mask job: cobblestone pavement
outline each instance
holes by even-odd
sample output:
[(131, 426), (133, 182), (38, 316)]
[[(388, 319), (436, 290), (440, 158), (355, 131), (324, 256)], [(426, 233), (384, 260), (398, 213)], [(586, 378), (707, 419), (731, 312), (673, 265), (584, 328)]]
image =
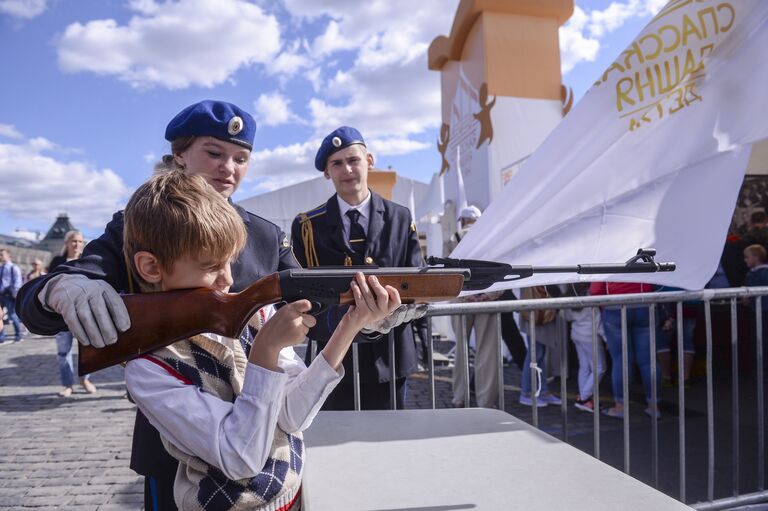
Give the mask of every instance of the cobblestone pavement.
[(141, 509), (143, 505), (143, 480), (128, 468), (135, 407), (126, 399), (122, 367), (114, 368), (94, 374), (92, 380), (99, 389), (97, 394), (88, 394), (77, 384), (71, 398), (62, 399), (56, 394), (61, 389), (54, 338), (28, 335), (21, 343), (0, 343), (0, 505), (2, 509), (34, 508), (44, 510), (112, 511)]
[[(96, 395), (87, 394), (78, 384), (71, 398), (65, 399), (56, 395), (61, 388), (56, 359), (55, 338), (28, 335), (21, 343), (6, 342), (0, 345), (0, 440), (2, 447), (0, 459), (0, 509), (17, 509), (21, 508), (95, 510), (134, 510), (143, 508), (143, 483), (141, 478), (128, 468), (135, 407), (125, 398), (124, 369), (117, 367), (96, 373), (91, 377), (99, 390)], [(432, 407), (428, 376), (425, 371), (409, 379), (406, 406), (410, 408), (428, 408)], [(439, 364), (436, 368), (435, 399), (437, 408), (451, 407), (451, 367)], [(517, 387), (508, 384), (506, 392), (507, 410), (530, 415), (530, 409), (516, 404)], [(547, 409), (541, 410), (542, 425), (552, 422), (556, 431), (560, 416), (553, 406), (548, 414), (555, 420), (547, 421)], [(505, 381), (519, 381), (518, 368), (506, 367)], [(438, 343), (436, 348), (445, 352), (452, 343)]]
[[(28, 335), (22, 343), (4, 342), (0, 347), (0, 509), (85, 510), (137, 510), (143, 508), (143, 480), (128, 468), (135, 407), (125, 397), (123, 370), (118, 367), (95, 373), (91, 380), (100, 388), (96, 395), (87, 394), (78, 384), (72, 397), (64, 400), (55, 394), (61, 389), (56, 359), (56, 347), (54, 338)], [(687, 398), (686, 408), (688, 463), (688, 502), (706, 500), (706, 419), (702, 385), (697, 384)], [(539, 409), (539, 428), (563, 440), (566, 421), (568, 442), (589, 454), (593, 451), (593, 415), (574, 410), (575, 388), (573, 378), (568, 382), (566, 415), (558, 405)], [(678, 427), (674, 392), (666, 388), (662, 410), (664, 417), (659, 423), (659, 489), (674, 497), (678, 496)], [(631, 475), (653, 485), (652, 462), (649, 446), (651, 421), (642, 413), (642, 390), (635, 383), (631, 392)], [(728, 380), (717, 379), (715, 388), (717, 445), (716, 497), (730, 495), (730, 409)], [(742, 492), (754, 489), (756, 431), (751, 411), (754, 398), (746, 384), (742, 390), (741, 463)], [(619, 469), (623, 469), (622, 422), (614, 419), (600, 418), (601, 459)], [(516, 366), (505, 366), (505, 411), (528, 422), (532, 421), (531, 408), (518, 404), (520, 374)], [(406, 408), (432, 408), (428, 373), (422, 372), (408, 378)], [(435, 373), (435, 407), (451, 407), (451, 365), (437, 365)], [(609, 378), (605, 378), (600, 389), (603, 404), (610, 396)], [(436, 351), (446, 353), (452, 343), (436, 343)], [(559, 379), (549, 386), (554, 393), (560, 394)]]

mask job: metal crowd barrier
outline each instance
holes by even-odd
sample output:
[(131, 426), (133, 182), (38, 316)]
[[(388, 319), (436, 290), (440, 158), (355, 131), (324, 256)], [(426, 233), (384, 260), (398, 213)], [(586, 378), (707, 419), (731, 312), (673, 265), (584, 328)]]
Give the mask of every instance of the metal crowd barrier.
[[(768, 493), (765, 489), (765, 430), (762, 311), (762, 297), (768, 294), (768, 287), (726, 289), (559, 298), (494, 302), (460, 303), (430, 306), (428, 316), (486, 313), (494, 314), (512, 312), (529, 313), (549, 309), (592, 308), (593, 340), (593, 365), (597, 367), (597, 321), (598, 307), (620, 307), (622, 331), (622, 363), (624, 411), (623, 426), (624, 472), (630, 473), (630, 430), (627, 335), (627, 307), (647, 305), (649, 309), (650, 353), (656, 354), (656, 332), (655, 305), (661, 303), (676, 303), (677, 329), (677, 363), (679, 368), (683, 368), (683, 301), (703, 302), (705, 316), (707, 373), (706, 377), (708, 478), (707, 485), (708, 501), (694, 504), (695, 508), (702, 510), (726, 509), (730, 507), (768, 501)], [(712, 327), (711, 304), (712, 300), (730, 300), (732, 395), (732, 468), (733, 497), (714, 500), (714, 478), (715, 446), (712, 356)], [(755, 336), (757, 376), (757, 421), (758, 492), (741, 495), (739, 487), (740, 440), (739, 435), (739, 385), (737, 300), (745, 297), (755, 298)], [(683, 371), (678, 370), (678, 434), (680, 479), (678, 499), (686, 502), (685, 399)], [(652, 467), (654, 484), (658, 487), (658, 436), (657, 407), (652, 407)], [(568, 439), (566, 379), (561, 377), (563, 439)], [(593, 413), (594, 456), (600, 459), (600, 413)], [(535, 365), (536, 355), (536, 323), (531, 319), (529, 341), (530, 359)], [(651, 401), (657, 403), (656, 363), (651, 363)], [(594, 371), (594, 396), (595, 410), (599, 410), (600, 399), (598, 373)], [(538, 410), (535, 393), (532, 393), (532, 424), (538, 428)], [(504, 382), (499, 378), (499, 408), (503, 409)], [(434, 401), (434, 367), (430, 364), (430, 391)], [(561, 374), (565, 374), (566, 356), (561, 356)], [(531, 371), (532, 389), (536, 388), (535, 371)], [(466, 349), (466, 342), (458, 342), (457, 349)], [(467, 338), (463, 331), (456, 336), (461, 341)], [(501, 362), (501, 336), (499, 332), (499, 359)], [(561, 343), (561, 349), (567, 349), (567, 343)]]
[[(598, 366), (598, 335), (597, 331), (599, 307), (619, 307), (621, 311), (623, 394), (624, 409), (623, 426), (624, 472), (630, 473), (630, 434), (627, 307), (647, 305), (649, 310), (650, 352), (656, 354), (656, 303), (676, 303), (677, 331), (677, 366), (683, 368), (683, 302), (695, 301), (703, 303), (706, 332), (707, 479), (707, 501), (692, 504), (698, 510), (718, 510), (768, 501), (768, 492), (765, 487), (765, 432), (762, 301), (768, 293), (768, 287), (752, 287), (600, 296), (592, 296), (489, 302), (435, 304), (428, 308), (427, 317), (475, 314), (496, 314), (514, 312), (533, 314), (540, 310), (553, 309), (592, 308), (593, 367)], [(730, 300), (732, 396), (732, 497), (714, 499), (715, 443), (712, 350), (713, 343), (711, 301)], [(758, 485), (755, 492), (743, 494), (740, 489), (739, 383), (737, 301), (745, 297), (755, 299), (755, 315), (757, 383), (757, 473)], [(677, 385), (678, 399), (679, 490), (678, 499), (686, 503), (685, 397), (683, 371), (679, 369)], [(594, 371), (593, 453), (597, 459), (601, 459), (599, 373)], [(652, 412), (651, 450), (652, 454), (652, 475), (655, 486), (659, 485), (658, 407), (654, 406)], [(431, 407), (436, 408), (434, 349), (430, 322), (428, 322), (428, 369)], [(497, 321), (499, 373), (498, 409), (505, 410), (502, 348), (501, 321)], [(568, 436), (566, 377), (561, 379), (561, 408), (563, 437), (567, 442)], [(359, 372), (356, 343), (353, 347), (353, 376), (356, 410), (360, 409)], [(531, 317), (529, 337), (530, 360), (535, 367), (537, 342), (535, 321)], [(458, 351), (467, 349), (466, 318), (462, 317), (460, 332), (456, 332)], [(391, 406), (394, 410), (394, 341), (391, 333), (388, 337), (393, 389)], [(651, 363), (651, 401), (657, 403), (656, 363)], [(469, 396), (469, 362), (465, 352), (463, 368), (466, 396)], [(532, 425), (540, 427), (535, 392), (532, 392)], [(561, 349), (566, 352), (560, 358), (562, 376), (567, 373), (567, 342), (561, 342)], [(536, 389), (536, 371), (531, 371), (532, 389)], [(561, 339), (566, 339), (565, 322), (561, 321)], [(463, 406), (470, 407), (467, 398)]]

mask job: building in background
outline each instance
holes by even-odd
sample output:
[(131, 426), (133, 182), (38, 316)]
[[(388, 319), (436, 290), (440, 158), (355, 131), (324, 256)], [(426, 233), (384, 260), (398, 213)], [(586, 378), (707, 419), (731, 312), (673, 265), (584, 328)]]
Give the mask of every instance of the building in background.
[(53, 224), (44, 237), (37, 245), (38, 249), (47, 251), (52, 253), (57, 254), (61, 251), (66, 233), (71, 230), (75, 230), (66, 213), (60, 213)]

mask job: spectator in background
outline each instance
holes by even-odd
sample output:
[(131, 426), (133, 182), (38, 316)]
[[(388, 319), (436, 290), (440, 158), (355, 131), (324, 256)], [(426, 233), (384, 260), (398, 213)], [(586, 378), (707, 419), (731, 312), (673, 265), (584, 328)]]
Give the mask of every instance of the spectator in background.
[(750, 229), (742, 236), (741, 241), (745, 247), (751, 245), (757, 244), (762, 245), (764, 249), (768, 250), (768, 215), (763, 211), (754, 211), (750, 217)]
[[(520, 332), (513, 312), (508, 312), (499, 314), (501, 325), (502, 338), (516, 365), (522, 371), (527, 353), (527, 348)], [(517, 298), (511, 289), (505, 290), (499, 298), (499, 300), (516, 300)]]
[[(57, 394), (65, 399), (71, 396), (73, 390), (75, 370), (74, 372), (72, 351), (74, 338), (72, 333), (67, 329), (56, 334), (57, 358), (61, 381), (64, 388)], [(77, 259), (81, 256), (84, 246), (84, 239), (80, 231), (72, 230), (65, 234), (64, 243), (60, 255), (54, 257), (49, 265), (48, 272), (52, 272), (61, 264)], [(80, 380), (81, 384), (85, 391), (92, 394), (98, 390), (90, 380), (90, 375), (84, 375)]]
[[(648, 416), (653, 416), (654, 407), (658, 404), (652, 402), (651, 364), (656, 362), (650, 351), (650, 336), (649, 313), (647, 305), (627, 307), (627, 358), (628, 362), (627, 370), (630, 377), (635, 363), (638, 365), (646, 396), (647, 406), (644, 411)], [(604, 410), (603, 414), (616, 418), (623, 418), (625, 406), (623, 398), (622, 339), (621, 308), (617, 307), (604, 307), (601, 313), (608, 348), (612, 362), (611, 376), (615, 405), (608, 409)], [(593, 282), (590, 287), (590, 295), (615, 295), (651, 292), (654, 287), (649, 284), (633, 283)], [(660, 380), (660, 372), (657, 372), (657, 380)], [(658, 321), (652, 328), (658, 328)]]
[[(750, 245), (744, 249), (744, 260), (749, 270), (745, 280), (745, 286), (768, 286), (768, 254), (764, 247), (760, 245)], [(761, 301), (762, 317), (763, 343), (763, 351), (765, 354), (768, 341), (768, 296), (763, 296)], [(756, 299), (750, 299), (745, 297), (744, 300), (754, 311)], [(764, 371), (768, 369), (768, 357), (763, 356)], [(754, 335), (754, 339), (757, 343), (757, 333), (755, 330)], [(768, 375), (768, 370), (764, 373)]]
[[(547, 348), (558, 349), (557, 311), (553, 309), (548, 309), (527, 313), (521, 313), (522, 327), (529, 335), (529, 348), (526, 354), (521, 377), (521, 391), (519, 403), (528, 406), (533, 406), (532, 393), (537, 392), (537, 407), (544, 407), (550, 404), (559, 405), (563, 402), (555, 395), (550, 393), (548, 387), (548, 375), (546, 360)], [(535, 323), (536, 333), (536, 370), (538, 374), (539, 390), (532, 389), (531, 378), (530, 320), (533, 315)], [(537, 299), (550, 298), (549, 288), (545, 285), (522, 289), (522, 299)]]
[[(667, 387), (675, 387), (675, 382), (672, 373), (672, 357), (671, 353), (672, 339), (677, 337), (677, 308), (675, 303), (665, 303), (659, 305), (660, 317), (660, 327), (657, 339), (657, 357), (662, 376), (663, 385)], [(695, 353), (693, 338), (696, 321), (696, 309), (695, 302), (684, 302), (682, 311), (683, 331), (683, 373), (684, 385), (687, 389), (690, 385), (690, 379)], [(656, 290), (661, 292), (670, 291), (684, 291), (680, 288), (664, 286)]]
[[(748, 245), (744, 250), (744, 261), (749, 270), (745, 279), (745, 286), (768, 286), (768, 264), (766, 264), (767, 252), (763, 246), (758, 244)], [(762, 305), (763, 309), (768, 308), (768, 299), (763, 301)]]
[[(12, 262), (11, 252), (6, 248), (0, 249), (0, 303), (5, 310), (9, 321), (12, 322), (15, 330), (15, 342), (21, 342), (23, 331), (21, 327), (21, 323), (15, 311), (15, 304), (17, 295), (19, 290), (22, 285), (22, 274), (20, 268)], [(4, 321), (0, 333), (0, 343), (5, 342)]]
[[(578, 377), (579, 398), (574, 404), (576, 408), (588, 412), (594, 412), (594, 403), (593, 399), (594, 387), (594, 376), (596, 372), (599, 383), (605, 371), (605, 357), (601, 329), (598, 321), (598, 332), (596, 349), (598, 358), (596, 368), (593, 363), (593, 343), (592, 308), (582, 308), (580, 309), (566, 309), (565, 314), (565, 319), (571, 322), (571, 339), (574, 344), (579, 362)], [(584, 283), (570, 285), (566, 293), (567, 296), (583, 296), (588, 294), (589, 284)]]
[(43, 264), (41, 259), (35, 258), (32, 264), (32, 268), (27, 274), (25, 278), (25, 282), (29, 281), (33, 279), (41, 276), (45, 274), (45, 268)]
[(727, 239), (721, 259), (721, 263), (731, 287), (739, 287), (745, 284), (744, 280), (749, 270), (745, 264), (743, 258), (743, 253), (746, 248), (751, 245), (761, 245), (764, 249), (768, 250), (768, 215), (763, 211), (754, 211), (750, 217), (749, 229), (740, 236), (736, 234), (731, 234)]
[[(755, 244), (747, 247), (743, 250), (744, 261), (749, 270), (745, 278), (744, 285), (749, 287), (768, 286), (768, 264), (765, 263), (768, 259), (768, 251), (761, 245)], [(750, 305), (754, 310), (755, 299), (744, 297), (741, 304)], [(763, 312), (768, 311), (768, 295), (761, 300)], [(764, 314), (763, 318), (764, 322), (766, 318)]]
[[(474, 328), (476, 345), (474, 368), (475, 393), (478, 406), (489, 408), (496, 407), (498, 400), (499, 374), (498, 368), (501, 361), (499, 355), (499, 319), (497, 314), (466, 314), (466, 329), (464, 342), (468, 345), (471, 333)], [(457, 407), (464, 406), (470, 398), (466, 394), (466, 385), (464, 367), (466, 363), (465, 355), (469, 350), (460, 349), (457, 344), (455, 363), (453, 373), (453, 405)], [(481, 211), (475, 206), (468, 206), (461, 210), (459, 216), (461, 230), (453, 235), (451, 250), (455, 247), (481, 215)], [(501, 292), (475, 294), (459, 299), (458, 302), (479, 302), (496, 300), (501, 296)], [(451, 316), (453, 330), (458, 334), (462, 326), (461, 315)]]

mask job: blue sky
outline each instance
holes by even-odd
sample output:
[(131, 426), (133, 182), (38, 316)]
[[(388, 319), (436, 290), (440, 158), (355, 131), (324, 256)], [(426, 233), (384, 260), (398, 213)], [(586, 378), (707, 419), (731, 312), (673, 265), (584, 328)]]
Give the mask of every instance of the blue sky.
[[(341, 123), (357, 126), (365, 135), (381, 169), (390, 166), (403, 175), (427, 182), (441, 163), (435, 145), (440, 119), (439, 74), (427, 70), (426, 51), (433, 37), (449, 33), (458, 0), (368, 0), (362, 3), (349, 0), (179, 0), (163, 2), (151, 0), (0, 0), (0, 152), (0, 233), (13, 235), (17, 229), (46, 231), (59, 212), (66, 212), (87, 237), (97, 237), (113, 212), (123, 207), (133, 189), (147, 178), (155, 161), (168, 150), (163, 135), (167, 121), (184, 106), (208, 97), (230, 101), (252, 112), (260, 127), (247, 178), (234, 197), (235, 201), (316, 176), (312, 163), (318, 140)], [(573, 88), (577, 100), (665, 2), (661, 0), (577, 0), (574, 15), (560, 31), (563, 83)]]

